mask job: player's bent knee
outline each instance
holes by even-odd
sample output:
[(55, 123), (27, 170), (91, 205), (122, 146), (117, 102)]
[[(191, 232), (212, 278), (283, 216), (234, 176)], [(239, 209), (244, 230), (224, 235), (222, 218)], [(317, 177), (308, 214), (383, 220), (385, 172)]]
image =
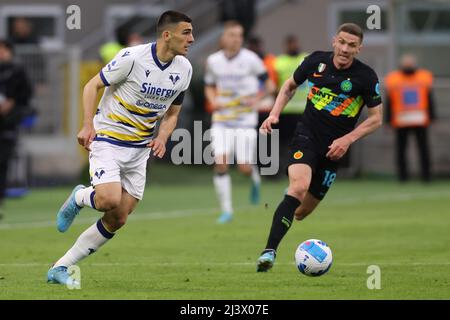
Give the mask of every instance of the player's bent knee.
[(250, 165), (246, 164), (240, 164), (242, 165), (238, 165), (238, 168), (240, 172), (246, 175), (251, 175), (252, 171), (252, 169)]
[(97, 193), (95, 197), (95, 204), (97, 209), (103, 211), (108, 211), (113, 210), (120, 206), (121, 197), (119, 196), (112, 196), (104, 194)]
[(289, 194), (295, 197), (301, 201), (304, 199), (308, 190), (308, 186), (306, 184), (302, 183), (295, 183), (293, 184), (291, 183), (288, 189), (288, 194)]
[(312, 213), (313, 209), (307, 208), (303, 208), (299, 207), (295, 212), (295, 219), (299, 221), (303, 220), (304, 219), (310, 214)]
[(218, 174), (224, 174), (228, 172), (228, 165), (226, 164), (216, 164), (214, 168), (215, 173)]

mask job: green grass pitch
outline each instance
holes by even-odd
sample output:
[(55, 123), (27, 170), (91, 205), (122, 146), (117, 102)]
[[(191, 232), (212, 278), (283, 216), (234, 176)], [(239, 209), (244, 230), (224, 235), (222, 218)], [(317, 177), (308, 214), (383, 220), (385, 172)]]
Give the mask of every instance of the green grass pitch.
[[(417, 183), (402, 185), (392, 181), (355, 181), (337, 180), (324, 201), (312, 215), (302, 222), (295, 222), (279, 248), (276, 265), (269, 273), (255, 273), (255, 262), (266, 241), (274, 210), (283, 196), (286, 180), (263, 182), (262, 203), (253, 207), (248, 202), (249, 184), (241, 178), (234, 179), (233, 194), (236, 211), (234, 221), (227, 225), (217, 225), (215, 221), (219, 213), (212, 184), (211, 172), (207, 171), (203, 183), (191, 182), (175, 175), (182, 183), (153, 183), (147, 187), (145, 197), (122, 230), (98, 252), (78, 264), (81, 269), (81, 290), (69, 290), (65, 287), (46, 284), (46, 273), (51, 263), (57, 260), (74, 242), (79, 234), (101, 215), (88, 208), (83, 210), (69, 231), (62, 235), (55, 228), (55, 213), (70, 192), (70, 188), (35, 189), (24, 199), (7, 201), (7, 216), (0, 224), (0, 299), (345, 299), (450, 299), (450, 190), (448, 182), (436, 182), (427, 186)], [(310, 278), (300, 274), (295, 268), (293, 256), (297, 245), (308, 238), (317, 238), (327, 242), (333, 250), (334, 262), (329, 274), (316, 278)], [(369, 265), (378, 265), (381, 270), (381, 290), (368, 290), (367, 285)]]

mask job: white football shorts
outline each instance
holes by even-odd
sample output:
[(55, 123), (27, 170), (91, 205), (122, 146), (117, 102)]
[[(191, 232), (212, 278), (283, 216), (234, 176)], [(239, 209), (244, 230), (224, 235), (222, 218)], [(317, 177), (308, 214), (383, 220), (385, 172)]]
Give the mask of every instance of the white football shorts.
[(253, 128), (232, 128), (221, 125), (213, 124), (211, 128), (211, 138), (212, 142), (211, 144), (213, 152), (215, 156), (226, 155), (228, 156), (228, 162), (232, 164), (235, 156), (238, 164), (256, 164), (257, 131)]
[(149, 157), (151, 148), (136, 148), (119, 146), (103, 141), (93, 141), (91, 145), (91, 150), (89, 157), (91, 184), (94, 186), (101, 184), (113, 182), (120, 182), (122, 186), (130, 195), (139, 200), (143, 198), (146, 180), (146, 173), (147, 161)]

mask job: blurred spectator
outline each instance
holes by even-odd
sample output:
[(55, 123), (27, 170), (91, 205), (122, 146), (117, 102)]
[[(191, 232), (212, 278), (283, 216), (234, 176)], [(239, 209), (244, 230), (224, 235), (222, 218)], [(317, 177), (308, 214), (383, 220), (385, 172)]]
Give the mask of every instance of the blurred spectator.
[(144, 44), (144, 40), (140, 34), (135, 32), (133, 32), (129, 34), (127, 38), (126, 45), (128, 47), (130, 47), (142, 44), (143, 42)]
[(144, 42), (140, 34), (134, 32), (130, 32), (129, 29), (122, 26), (116, 30), (116, 41), (109, 42), (102, 45), (99, 51), (102, 62), (105, 64), (109, 63), (121, 49), (141, 44)]
[(38, 44), (38, 38), (34, 35), (33, 31), (33, 27), (31, 21), (23, 17), (19, 17), (14, 19), (12, 23), (10, 36), (9, 41), (14, 45), (27, 45), (29, 44), (34, 45)]
[(272, 54), (265, 52), (263, 40), (258, 36), (250, 36), (247, 43), (247, 48), (255, 53), (263, 60), (268, 72), (270, 78), (276, 85), (278, 82), (278, 78), (277, 73), (275, 69), (275, 64), (276, 56)]
[(100, 47), (99, 53), (103, 63), (106, 64), (110, 62), (120, 50), (126, 47), (128, 32), (124, 27), (120, 27), (116, 29), (115, 36), (116, 37), (115, 41), (111, 41), (104, 44)]
[[(13, 19), (10, 29), (10, 35), (8, 40), (16, 49), (15, 56), (20, 59), (26, 69), (31, 70), (32, 80), (35, 85), (39, 85), (47, 81), (46, 66), (45, 58), (41, 50), (38, 46), (39, 43), (38, 38), (33, 30), (33, 24), (30, 19), (23, 17), (18, 17)], [(37, 46), (33, 48), (21, 48), (21, 46), (28, 46), (26, 45)]]
[[(288, 158), (283, 156), (288, 150), (288, 143), (293, 135), (297, 124), (301, 115), (304, 111), (309, 88), (306, 82), (299, 86), (295, 94), (281, 113), (278, 127), (280, 131), (280, 160), (284, 161)], [(275, 67), (278, 77), (278, 91), (286, 80), (293, 76), (294, 72), (308, 54), (303, 52), (302, 52), (298, 38), (294, 35), (287, 35), (284, 40), (284, 54), (279, 55), (276, 59), (275, 63)], [(288, 163), (281, 163), (279, 168), (284, 168)], [(280, 170), (280, 173), (284, 174), (284, 170)]]
[[(275, 85), (277, 85), (278, 77), (275, 68), (275, 64), (276, 56), (272, 54), (266, 54), (263, 41), (260, 37), (256, 36), (250, 36), (247, 44), (247, 48), (252, 51), (256, 53), (263, 61), (269, 76), (269, 77)], [(258, 107), (260, 124), (267, 118), (268, 114), (273, 107), (274, 101), (275, 96), (269, 95), (264, 99), (259, 102), (260, 106)], [(260, 85), (263, 86), (264, 82)]]
[(13, 45), (8, 41), (0, 40), (0, 151), (0, 211), (5, 196), (8, 167), (8, 163), (14, 151), (17, 140), (18, 132), (18, 128), (22, 120), (27, 114), (29, 110), (29, 103), (32, 93), (32, 88), (24, 68), (13, 61)]
[(435, 120), (435, 111), (432, 89), (433, 76), (431, 72), (427, 70), (418, 68), (416, 58), (410, 54), (404, 54), (401, 59), (399, 70), (392, 71), (385, 77), (386, 95), (386, 110), (385, 114), (386, 120), (395, 130), (396, 136), (396, 164), (398, 177), (400, 181), (405, 181), (409, 179), (406, 157), (406, 150), (408, 135), (412, 133), (416, 136), (420, 158), (421, 176), (422, 181), (429, 182), (431, 178), (431, 169), (430, 156), (428, 142), (428, 128), (432, 120)]
[[(296, 69), (308, 54), (301, 51), (300, 43), (297, 37), (293, 35), (287, 35), (284, 41), (284, 54), (279, 55), (276, 59), (275, 64), (275, 69), (278, 75), (279, 89), (287, 79), (291, 77)], [(298, 88), (296, 93), (283, 111), (283, 114), (287, 115), (290, 120), (290, 115), (295, 115), (295, 122), (298, 121), (297, 115), (302, 114), (305, 108), (308, 91), (308, 85), (305, 83)], [(291, 132), (288, 136), (292, 136)], [(294, 126), (292, 133), (295, 128)]]
[(221, 21), (224, 22), (231, 20), (237, 21), (243, 26), (244, 30), (244, 39), (247, 39), (254, 25), (256, 18), (256, 14), (255, 10), (256, 0), (219, 0), (221, 9)]
[[(276, 87), (279, 79), (275, 69), (275, 64), (276, 56), (272, 54), (265, 52), (263, 40), (258, 36), (251, 35), (247, 42), (247, 48), (252, 51), (256, 53), (263, 61), (269, 76)], [(268, 116), (270, 112), (273, 107), (275, 100), (275, 95), (269, 95), (263, 99), (259, 102), (258, 109), (258, 124), (257, 128), (259, 128), (264, 121)], [(271, 152), (270, 148), (271, 144), (269, 143), (265, 146), (268, 148), (267, 152)], [(257, 142), (258, 153), (259, 155), (259, 134), (258, 136), (258, 144)], [(271, 139), (271, 135), (267, 135), (266, 139)], [(258, 165), (263, 166), (259, 161), (259, 156), (258, 159)], [(265, 85), (262, 82), (261, 86)]]

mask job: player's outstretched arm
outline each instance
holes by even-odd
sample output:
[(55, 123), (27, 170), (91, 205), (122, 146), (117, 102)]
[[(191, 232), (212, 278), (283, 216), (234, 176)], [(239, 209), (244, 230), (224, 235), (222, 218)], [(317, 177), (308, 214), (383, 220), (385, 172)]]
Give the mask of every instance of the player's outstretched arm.
[(282, 111), (289, 101), (294, 95), (298, 85), (291, 76), (289, 79), (285, 81), (278, 94), (273, 108), (268, 117), (262, 124), (260, 128), (263, 133), (272, 133), (272, 124), (277, 124), (279, 121), (279, 117)]
[(166, 149), (165, 145), (166, 145), (168, 139), (176, 127), (179, 114), (181, 110), (181, 105), (171, 105), (165, 114), (160, 124), (157, 136), (146, 146), (152, 148), (154, 155), (160, 158), (164, 156)]
[(365, 136), (373, 132), (381, 126), (383, 117), (382, 112), (382, 103), (376, 106), (368, 109), (368, 118), (359, 125), (352, 131), (346, 135), (335, 140), (333, 142), (329, 147), (329, 150), (326, 156), (327, 157), (334, 161), (336, 161), (343, 157), (351, 144)]
[(90, 151), (90, 146), (95, 136), (95, 131), (93, 123), (93, 119), (95, 114), (96, 108), (96, 101), (98, 93), (105, 86), (98, 73), (97, 75), (90, 80), (84, 87), (82, 100), (83, 102), (83, 126), (77, 136), (78, 142), (81, 145), (87, 150)]

